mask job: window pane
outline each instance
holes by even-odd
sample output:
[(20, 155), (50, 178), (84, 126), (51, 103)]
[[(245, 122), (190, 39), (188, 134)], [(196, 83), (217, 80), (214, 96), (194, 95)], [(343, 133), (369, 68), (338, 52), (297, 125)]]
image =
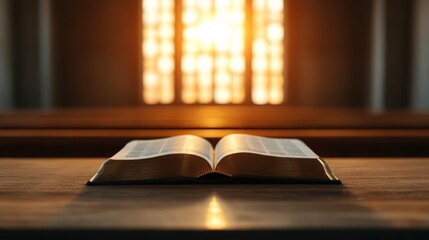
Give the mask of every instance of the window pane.
[(284, 40), (283, 13), (284, 5), (283, 0), (254, 0), (252, 8), (253, 29), (252, 50), (252, 102), (256, 104), (279, 104), (283, 102), (284, 96), (283, 86), (284, 82), (284, 56), (283, 52)]
[[(143, 99), (146, 104), (168, 104), (173, 102), (176, 94), (180, 101), (186, 104), (205, 104), (209, 103), (226, 104), (240, 104), (245, 102), (245, 98), (256, 104), (281, 104), (284, 99), (284, 0), (184, 0), (180, 1), (170, 0), (142, 0), (143, 19)], [(175, 94), (175, 76), (181, 78), (180, 86), (181, 92)], [(247, 14), (251, 14), (250, 21), (246, 21)], [(179, 69), (175, 69), (176, 63), (180, 62)], [(176, 29), (176, 18), (180, 27)], [(175, 2), (182, 5), (175, 7)], [(179, 35), (179, 39), (174, 38)], [(246, 93), (246, 89), (251, 92)]]
[[(183, 85), (182, 98), (183, 102), (188, 103), (210, 103), (212, 102), (220, 104), (235, 103), (242, 103), (244, 100), (244, 75), (245, 69), (244, 40), (244, 23), (245, 13), (244, 1), (230, 0), (186, 0), (183, 5), (182, 22), (183, 28), (182, 53), (182, 87)], [(190, 91), (195, 91), (195, 94), (191, 94)]]
[(172, 103), (174, 99), (174, 65), (175, 67), (174, 55), (175, 51), (174, 46), (174, 37), (175, 33), (174, 24), (174, 0), (142, 0), (143, 26), (143, 39), (142, 43), (143, 55), (143, 99), (146, 104), (155, 104), (159, 103), (166, 104)]

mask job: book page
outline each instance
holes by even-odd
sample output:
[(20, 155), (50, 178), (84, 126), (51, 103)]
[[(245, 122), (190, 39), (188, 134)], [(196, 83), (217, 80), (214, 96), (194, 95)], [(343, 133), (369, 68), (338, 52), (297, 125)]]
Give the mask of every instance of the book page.
[(278, 138), (271, 138), (242, 134), (233, 134), (225, 137), (220, 140), (215, 149), (216, 157), (216, 164), (223, 158), (228, 155), (238, 153), (251, 153), (271, 156), (293, 158), (318, 158), (318, 156), (307, 146), (300, 140), (296, 139)]
[(137, 160), (172, 154), (192, 154), (204, 158), (210, 165), (213, 169), (213, 149), (210, 142), (202, 138), (191, 135), (180, 135), (180, 136), (151, 140), (135, 140), (130, 142), (121, 150), (110, 159), (116, 160)]

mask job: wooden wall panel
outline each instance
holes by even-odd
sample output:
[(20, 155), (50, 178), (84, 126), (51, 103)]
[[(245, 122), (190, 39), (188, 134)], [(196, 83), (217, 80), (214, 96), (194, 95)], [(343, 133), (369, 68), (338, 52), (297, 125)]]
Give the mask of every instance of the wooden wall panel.
[(12, 64), (11, 59), (12, 53), (11, 48), (12, 44), (11, 29), (11, 4), (9, 0), (0, 0), (0, 64), (0, 109), (7, 109), (12, 108), (13, 104), (12, 83)]
[(12, 60), (13, 82), (12, 86), (13, 90), (13, 103), (16, 108), (35, 108), (40, 107), (41, 97), (39, 70), (39, 27), (39, 22), (38, 1), (15, 0), (11, 2), (12, 19), (11, 24), (12, 32)]
[(411, 23), (412, 7), (412, 1), (406, 0), (390, 0), (386, 2), (386, 65), (385, 108), (408, 108), (410, 104), (410, 99), (411, 75), (410, 71), (411, 61), (411, 55), (410, 46), (412, 27)]
[(140, 72), (139, 61), (141, 54), (140, 47), (140, 0), (125, 0), (121, 1), (109, 0), (62, 0), (53, 2), (54, 20), (54, 61), (56, 85), (56, 105), (60, 107), (83, 106), (105, 106), (134, 105), (139, 102), (139, 90)]
[(287, 32), (289, 57), (288, 78), (288, 100), (290, 104), (297, 105), (359, 107), (366, 107), (368, 99), (368, 88), (370, 33), (370, 14), (372, 1), (368, 0), (289, 0), (288, 5), (288, 19), (289, 27)]

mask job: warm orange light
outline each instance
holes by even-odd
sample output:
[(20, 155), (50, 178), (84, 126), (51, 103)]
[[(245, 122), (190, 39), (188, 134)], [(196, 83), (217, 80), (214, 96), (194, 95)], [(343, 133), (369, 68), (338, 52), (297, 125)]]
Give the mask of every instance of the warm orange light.
[(213, 195), (210, 199), (207, 209), (205, 226), (209, 229), (222, 229), (226, 227), (227, 222), (222, 208), (218, 201), (217, 197)]
[[(183, 27), (183, 44), (182, 69), (182, 85), (188, 77), (192, 76), (196, 78), (195, 86), (189, 88), (195, 89), (198, 103), (208, 103), (213, 102), (221, 104), (232, 103), (242, 103), (245, 98), (240, 96), (244, 94), (244, 81), (237, 81), (233, 84), (233, 79), (240, 78), (244, 78), (245, 67), (244, 54), (244, 1), (236, 0), (200, 0), (196, 1), (186, 0), (183, 3), (182, 23)], [(190, 94), (186, 92), (182, 92), (182, 98), (190, 102)]]
[(146, 104), (168, 104), (174, 102), (174, 72), (175, 68), (174, 57), (174, 0), (142, 0), (143, 24), (143, 40), (142, 44), (143, 56), (143, 99)]
[[(174, 80), (175, 72), (180, 71), (181, 79), (181, 92), (176, 94), (183, 103), (188, 104), (200, 103), (239, 104), (244, 102), (246, 95), (245, 88), (247, 77), (251, 82), (251, 92), (246, 94), (251, 96), (251, 101), (256, 104), (281, 104), (284, 100), (284, 25), (283, 20), (284, 0), (181, 0), (181, 32), (175, 32), (175, 0), (142, 0), (143, 16), (143, 40), (142, 44), (143, 56), (143, 94), (144, 102), (148, 104), (166, 104), (174, 102)], [(246, 17), (246, 6), (252, 2), (252, 18), (251, 28), (245, 29)], [(177, 34), (181, 34), (181, 55), (176, 57), (175, 38)], [(250, 53), (246, 48), (246, 34), (250, 39)], [(175, 59), (179, 58), (180, 64), (179, 69), (175, 69), (176, 63)], [(250, 62), (245, 58), (251, 58)]]
[(270, 41), (275, 42), (281, 42), (283, 39), (283, 28), (282, 24), (278, 23), (272, 23), (267, 26), (267, 37)]
[(283, 46), (284, 34), (283, 11), (284, 9), (283, 0), (253, 0), (253, 9), (252, 14), (253, 24), (252, 59), (252, 101), (256, 104), (281, 104), (284, 100), (284, 59)]

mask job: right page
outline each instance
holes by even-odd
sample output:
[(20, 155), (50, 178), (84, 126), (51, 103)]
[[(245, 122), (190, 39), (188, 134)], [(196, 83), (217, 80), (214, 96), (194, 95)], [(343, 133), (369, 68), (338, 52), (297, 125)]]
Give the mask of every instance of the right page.
[(339, 181), (331, 172), (327, 164), (307, 146), (301, 141), (297, 139), (277, 138), (270, 138), (244, 134), (233, 134), (225, 137), (220, 140), (215, 149), (215, 171), (233, 177), (248, 177), (261, 178), (282, 179), (335, 181)]
[(244, 134), (231, 134), (221, 139), (217, 145), (215, 150), (216, 160), (216, 165), (223, 158), (228, 155), (245, 152), (272, 156), (292, 158), (309, 158), (314, 159), (320, 157), (316, 154), (300, 140), (296, 139), (276, 138), (270, 138)]

